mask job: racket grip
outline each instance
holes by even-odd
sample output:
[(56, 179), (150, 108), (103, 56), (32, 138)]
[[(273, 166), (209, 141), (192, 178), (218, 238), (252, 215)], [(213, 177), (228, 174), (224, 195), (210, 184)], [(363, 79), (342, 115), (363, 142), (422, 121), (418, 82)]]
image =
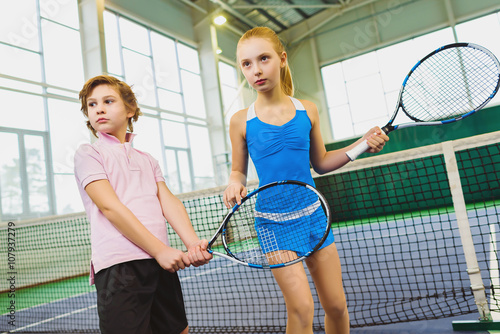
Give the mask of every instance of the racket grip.
[[(346, 154), (351, 161), (354, 161), (358, 156), (367, 151), (370, 147), (368, 144), (368, 140), (367, 139), (350, 150), (346, 152)], [(387, 125), (385, 127), (381, 129), (382, 134), (387, 134), (395, 128), (391, 126)], [(375, 136), (378, 133), (374, 133)]]
[(347, 157), (352, 161), (353, 161), (360, 155), (365, 152), (369, 149), (369, 144), (368, 146), (367, 140), (365, 140), (350, 150), (346, 152)]

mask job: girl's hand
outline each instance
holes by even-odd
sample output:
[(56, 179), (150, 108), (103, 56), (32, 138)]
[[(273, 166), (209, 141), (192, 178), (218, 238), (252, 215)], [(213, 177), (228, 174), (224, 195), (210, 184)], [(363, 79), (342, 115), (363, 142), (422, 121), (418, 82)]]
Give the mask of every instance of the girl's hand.
[(389, 137), (385, 134), (382, 131), (379, 127), (375, 127), (371, 129), (362, 137), (367, 140), (367, 144), (371, 147), (366, 151), (372, 153), (376, 153), (380, 152), (383, 148), (385, 144), (389, 139)]
[(241, 199), (247, 195), (247, 190), (245, 186), (241, 183), (237, 182), (234, 182), (229, 184), (227, 188), (225, 190), (223, 195), (223, 199), (224, 203), (228, 209), (232, 208), (233, 206), (237, 204), (241, 204)]

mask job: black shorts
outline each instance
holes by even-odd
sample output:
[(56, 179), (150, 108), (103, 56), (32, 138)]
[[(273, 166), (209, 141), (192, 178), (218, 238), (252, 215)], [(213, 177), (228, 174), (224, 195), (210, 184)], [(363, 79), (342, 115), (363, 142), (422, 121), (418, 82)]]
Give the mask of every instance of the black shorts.
[(97, 291), (99, 323), (102, 334), (150, 334), (154, 333), (171, 334), (177, 334), (183, 331), (187, 326), (187, 321), (179, 278), (176, 273), (171, 273), (161, 268), (154, 258), (121, 263), (100, 271), (95, 276), (95, 283)]

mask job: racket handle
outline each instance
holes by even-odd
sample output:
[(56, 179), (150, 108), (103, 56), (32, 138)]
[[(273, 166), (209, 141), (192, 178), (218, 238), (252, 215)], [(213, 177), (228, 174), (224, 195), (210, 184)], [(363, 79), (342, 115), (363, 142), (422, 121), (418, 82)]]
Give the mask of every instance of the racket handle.
[[(370, 148), (367, 139), (350, 150), (346, 152), (346, 154), (351, 161), (352, 161), (356, 160), (358, 156), (367, 151)], [(383, 129), (382, 127), (382, 134), (386, 134), (394, 129), (394, 127), (392, 127), (392, 129), (387, 126), (386, 125)]]
[(347, 157), (352, 161), (356, 160), (357, 157), (368, 150), (369, 148), (369, 146), (366, 139), (365, 141), (364, 141), (356, 146), (350, 150), (346, 152)]

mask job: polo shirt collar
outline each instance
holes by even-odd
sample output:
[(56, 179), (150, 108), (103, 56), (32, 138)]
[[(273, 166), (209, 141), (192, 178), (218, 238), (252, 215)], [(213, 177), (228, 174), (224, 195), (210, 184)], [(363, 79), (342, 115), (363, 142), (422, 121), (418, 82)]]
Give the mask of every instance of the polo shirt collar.
[[(119, 140), (115, 137), (111, 135), (102, 132), (98, 132), (98, 135), (99, 141), (105, 144), (111, 145), (112, 144), (121, 144)], [(137, 135), (132, 133), (127, 133), (126, 135), (125, 142), (132, 143), (133, 139)]]

